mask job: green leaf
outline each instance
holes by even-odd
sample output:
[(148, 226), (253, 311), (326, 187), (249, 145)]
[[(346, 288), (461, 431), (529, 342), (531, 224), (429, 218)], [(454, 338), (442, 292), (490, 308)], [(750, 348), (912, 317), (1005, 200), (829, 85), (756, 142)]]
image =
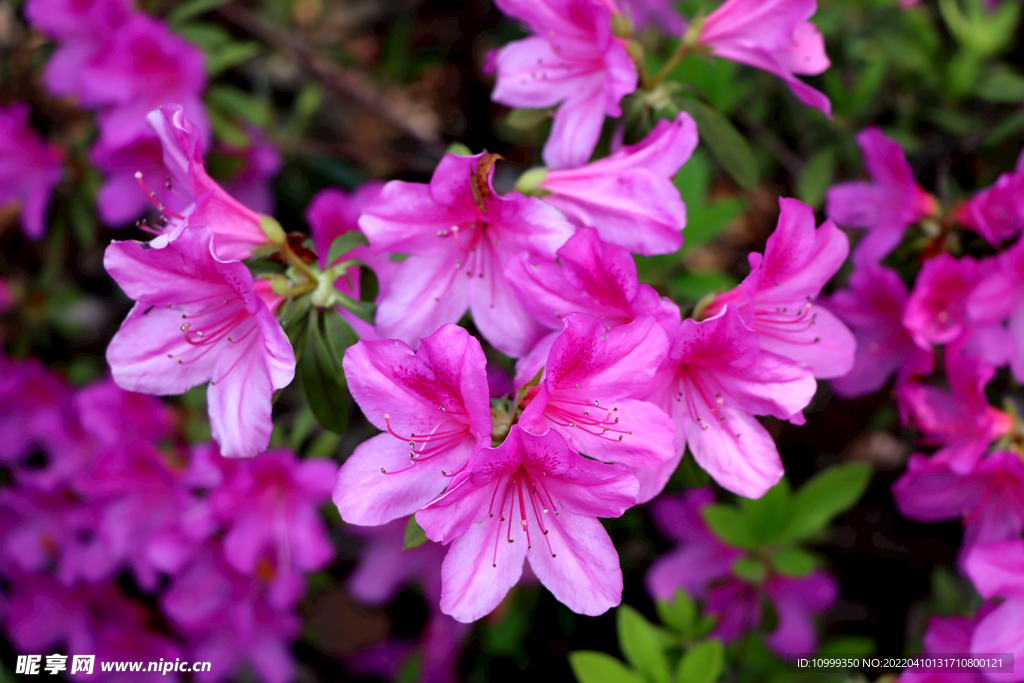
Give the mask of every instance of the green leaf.
[(664, 637), (662, 631), (652, 624), (636, 610), (627, 605), (621, 605), (616, 611), (617, 630), (620, 647), (627, 660), (648, 679), (654, 683), (669, 683), (669, 664), (663, 645)]
[(783, 479), (759, 499), (753, 499), (739, 498), (739, 504), (745, 515), (747, 528), (753, 539), (762, 543), (774, 541), (785, 528), (789, 519), (791, 508), (789, 481)]
[(368, 241), (365, 235), (361, 231), (353, 230), (341, 234), (333, 240), (329, 249), (326, 261), (328, 267), (338, 261), (341, 257), (356, 247), (368, 245)]
[(758, 584), (762, 583), (768, 576), (768, 571), (764, 564), (759, 560), (748, 557), (741, 557), (734, 562), (732, 568), (732, 573), (738, 578), (749, 583)]
[(410, 516), (405, 529), (403, 543), (403, 549), (406, 550), (418, 547), (426, 543), (428, 540), (423, 529), (417, 522), (414, 515)]
[(835, 174), (837, 159), (835, 150), (831, 145), (818, 151), (809, 158), (800, 173), (796, 188), (798, 199), (815, 208), (819, 208), (823, 201), (827, 190), (832, 185)]
[(668, 289), (673, 299), (680, 299), (695, 303), (701, 299), (710, 292), (719, 292), (731, 289), (738, 284), (735, 278), (727, 272), (711, 271), (702, 273), (687, 272), (679, 273), (668, 282)]
[(271, 106), (267, 100), (253, 95), (239, 88), (221, 83), (213, 84), (207, 91), (206, 99), (209, 106), (219, 110), (231, 118), (246, 121), (260, 128), (267, 128), (271, 123), (273, 116)]
[(647, 683), (642, 675), (628, 667), (620, 661), (605, 653), (592, 651), (575, 651), (568, 655), (569, 664), (576, 678), (579, 683)]
[(716, 536), (728, 544), (737, 547), (747, 549), (753, 549), (757, 548), (757, 543), (748, 529), (746, 516), (737, 508), (721, 504), (705, 506), (701, 511), (704, 521), (709, 525)]
[(684, 589), (677, 589), (672, 601), (656, 601), (655, 605), (659, 617), (662, 622), (685, 636), (689, 636), (693, 631), (697, 614), (696, 604)]
[(183, 26), (186, 22), (209, 12), (227, 3), (228, 0), (190, 0), (177, 6), (167, 15), (166, 20), (171, 27), (176, 30)]
[(723, 669), (724, 661), (724, 648), (720, 641), (712, 639), (697, 643), (687, 651), (680, 663), (676, 679), (678, 683), (712, 683), (720, 677)]
[(299, 363), (303, 386), (311, 409), (322, 427), (339, 434), (345, 431), (348, 421), (348, 392), (342, 364), (345, 349), (358, 341), (358, 337), (346, 321), (334, 309), (322, 310), (314, 308), (310, 313), (309, 326), (305, 336), (304, 351)]
[(530, 130), (551, 119), (552, 109), (512, 109), (505, 118), (504, 122), (506, 126), (516, 130)]
[(817, 652), (818, 656), (840, 655), (863, 656), (870, 656), (876, 653), (877, 645), (873, 638), (862, 636), (837, 636), (824, 641)]
[(800, 548), (790, 547), (781, 550), (771, 557), (771, 562), (777, 572), (783, 575), (795, 577), (801, 577), (809, 574), (817, 567), (817, 561), (814, 555)]
[(472, 151), (468, 146), (460, 142), (453, 142), (446, 150), (445, 154), (453, 154), (461, 156), (472, 156)]
[(233, 41), (214, 50), (209, 51), (206, 55), (206, 68), (208, 76), (213, 77), (242, 64), (257, 56), (262, 50), (262, 46), (259, 42), (253, 41), (238, 42)]
[(725, 170), (742, 186), (748, 189), (755, 189), (759, 182), (759, 174), (756, 157), (744, 138), (728, 119), (716, 110), (696, 100), (681, 98), (678, 101), (680, 107), (691, 115), (697, 124), (701, 140), (709, 149)]
[(791, 521), (779, 539), (784, 542), (800, 540), (819, 532), (832, 518), (853, 506), (862, 496), (870, 480), (872, 472), (869, 463), (851, 463), (831, 467), (816, 475), (802, 486), (793, 497)]
[(1024, 77), (1008, 67), (993, 69), (976, 83), (975, 94), (980, 98), (987, 101), (997, 103), (1019, 103), (1024, 101)]

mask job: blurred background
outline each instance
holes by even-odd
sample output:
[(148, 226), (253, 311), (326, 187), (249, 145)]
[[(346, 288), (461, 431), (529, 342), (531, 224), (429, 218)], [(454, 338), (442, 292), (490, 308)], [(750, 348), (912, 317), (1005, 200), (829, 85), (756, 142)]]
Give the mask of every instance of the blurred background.
[[(203, 56), (206, 80), (199, 93), (212, 132), (207, 157), (209, 172), (247, 205), (275, 216), (289, 232), (309, 233), (306, 209), (324, 187), (353, 191), (369, 180), (426, 180), (451, 143), (501, 154), (494, 181), (499, 192), (510, 191), (521, 172), (538, 165), (548, 126), (546, 112), (509, 110), (490, 101), (489, 52), (525, 35), (487, 0), (266, 0), (262, 2), (141, 0), (134, 8), (154, 18)], [(905, 149), (918, 182), (949, 208), (1015, 165), (1024, 131), (1024, 81), (1019, 4), (974, 10), (973, 3), (928, 2), (902, 9), (895, 0), (821, 0), (813, 21), (824, 34), (832, 68), (809, 81), (831, 97), (834, 121), (800, 104), (769, 74), (708, 57), (688, 56), (669, 76), (688, 96), (709, 105), (740, 143), (705, 139), (675, 181), (689, 209), (686, 244), (677, 255), (638, 259), (640, 278), (686, 308), (714, 289), (732, 287), (748, 273), (747, 252), (761, 251), (778, 218), (778, 196), (796, 197), (821, 211), (827, 189), (835, 182), (865, 177), (854, 135), (877, 124)], [(25, 2), (0, 0), (0, 108), (25, 107), (28, 125), (49, 147), (58, 167), (42, 233), (32, 238), (24, 230), (23, 201), (0, 192), (0, 331), (5, 359), (0, 423), (10, 431), (105, 380), (105, 349), (131, 304), (103, 268), (103, 249), (113, 240), (150, 238), (136, 222), (149, 214), (144, 203), (102, 216), (97, 195), (136, 191), (131, 184), (107, 187), (133, 161), (104, 159), (96, 150), (107, 110), (55, 89), (45, 70), (68, 40), (27, 19)], [(429, 647), (447, 648), (436, 680), (517, 681), (543, 674), (548, 680), (573, 680), (566, 656), (576, 650), (599, 650), (620, 657), (614, 612), (594, 618), (575, 615), (536, 584), (520, 584), (493, 615), (439, 640), (427, 579), (411, 571), (370, 601), (354, 596), (351, 578), (381, 539), (344, 525), (326, 495), (317, 503), (334, 557), (303, 573), (306, 589), (294, 605), (300, 626), (282, 630), (300, 680), (429, 680), (422, 665)], [(897, 655), (918, 650), (927, 616), (969, 610), (978, 600), (953, 568), (962, 533), (959, 522), (923, 525), (898, 516), (890, 490), (914, 447), (916, 434), (902, 426), (888, 389), (855, 401), (842, 401), (822, 382), (802, 428), (766, 418), (794, 488), (827, 466), (856, 460), (870, 463), (875, 473), (863, 498), (809, 544), (839, 582), (840, 599), (817, 620), (825, 645), (834, 652)], [(3, 455), (3, 619), (9, 638), (0, 644), (0, 679), (13, 680), (16, 655), (24, 653), (26, 609), (46, 622), (71, 617), (44, 600), (21, 606), (31, 573), (57, 575), (61, 559), (40, 560), (29, 569), (16, 556), (27, 551), (25, 523), (44, 514), (15, 503), (23, 470), (51, 470), (69, 449), (35, 434), (33, 447)], [(299, 388), (285, 388), (275, 407), (273, 446), (293, 450), (301, 460), (340, 462), (375, 431), (353, 405), (348, 427), (340, 435), (317, 424)], [(643, 584), (645, 571), (674, 544), (658, 532), (644, 506), (606, 523), (622, 559), (626, 603), (655, 620), (656, 608)], [(109, 588), (130, 603), (141, 624), (175, 648), (197, 642), (165, 613), (172, 580), (161, 574), (145, 585), (132, 565), (112, 566), (86, 590), (94, 596)], [(187, 458), (210, 437), (202, 388), (162, 402), (167, 424), (151, 439), (165, 462)], [(729, 680), (782, 680), (798, 676), (767, 651), (755, 631), (728, 650)], [(652, 65), (665, 61), (678, 39), (655, 22), (636, 31)], [(626, 108), (626, 141), (639, 139), (663, 113), (649, 102)], [(667, 489), (676, 493), (708, 482), (703, 473), (685, 463)], [(0, 183), (12, 183), (26, 168), (11, 153), (0, 146)], [(221, 680), (270, 680), (241, 659)], [(927, 234), (915, 234), (914, 253), (900, 261), (901, 273), (912, 277)], [(681, 18), (712, 8), (713, 3), (685, 0), (675, 6)], [(89, 432), (91, 416), (73, 405), (68, 414)], [(23, 377), (29, 359), (38, 365), (39, 376)], [(70, 642), (74, 635), (57, 633), (50, 642)], [(71, 652), (56, 643), (37, 652)], [(397, 551), (385, 566), (406, 562)], [(963, 254), (977, 246), (965, 237)]]

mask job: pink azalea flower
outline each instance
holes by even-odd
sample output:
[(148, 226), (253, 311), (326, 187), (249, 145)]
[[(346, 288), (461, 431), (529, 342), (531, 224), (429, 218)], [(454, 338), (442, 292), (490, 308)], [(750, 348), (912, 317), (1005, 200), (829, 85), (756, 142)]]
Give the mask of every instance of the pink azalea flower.
[[(419, 584), (430, 613), (425, 632), (421, 635), (419, 651), (422, 655), (419, 680), (425, 683), (457, 683), (458, 664), (463, 642), (470, 633), (469, 627), (440, 612), (438, 606), (441, 596), (441, 567), (446, 552), (443, 546), (429, 541), (416, 548), (403, 549), (406, 520), (396, 520), (380, 527), (353, 527), (352, 532), (366, 539), (359, 562), (348, 579), (348, 589), (358, 601), (366, 605), (379, 606), (393, 599), (404, 585), (414, 582)], [(386, 642), (354, 656), (364, 666), (377, 655), (387, 655), (397, 643), (393, 641)], [(384, 656), (384, 667), (358, 667), (369, 672), (379, 672), (393, 679), (400, 657)]]
[(131, 0), (29, 0), (25, 5), (25, 15), (30, 24), (36, 29), (55, 39), (64, 40), (80, 39), (87, 40), (95, 40), (97, 36), (108, 36), (129, 18), (134, 9)]
[(423, 340), (417, 354), (401, 341), (361, 341), (347, 350), (343, 364), (350, 391), (368, 420), (384, 432), (361, 444), (341, 467), (332, 497), (345, 522), (373, 527), (413, 513), (446, 489), (453, 475), (464, 468), (474, 450), (490, 443), (492, 427), (484, 355), (478, 341), (462, 328), (448, 324)]
[(680, 324), (679, 308), (671, 301), (658, 295), (652, 287), (638, 282), (636, 262), (625, 248), (603, 242), (594, 229), (582, 228), (556, 252), (557, 260), (534, 258), (524, 253), (511, 260), (505, 272), (505, 276), (520, 302), (541, 325), (550, 331), (516, 365), (516, 386), (526, 385), (546, 363), (551, 346), (564, 328), (566, 315), (575, 312), (584, 313), (603, 319), (608, 327), (625, 324), (645, 315), (655, 316), (667, 329)]
[(1018, 158), (1016, 167), (1013, 172), (1002, 174), (993, 185), (979, 192), (959, 207), (956, 213), (957, 220), (983, 237), (992, 245), (998, 247), (1001, 243), (1018, 235), (1024, 225), (1024, 155)]
[(250, 125), (244, 130), (248, 137), (248, 145), (243, 147), (234, 147), (223, 143), (217, 150), (220, 154), (240, 164), (240, 168), (225, 182), (224, 189), (245, 206), (259, 214), (273, 215), (276, 204), (276, 200), (271, 183), (280, 172), (283, 165), (283, 159), (279, 150), (268, 140), (261, 129)]
[[(959, 616), (945, 618), (935, 617), (929, 618), (926, 632), (923, 638), (922, 654), (959, 654), (964, 655), (971, 652), (970, 642), (980, 616), (971, 618)], [(986, 679), (983, 675), (975, 672), (953, 672), (940, 670), (922, 671), (907, 669), (899, 676), (898, 683), (985, 683)], [(984, 608), (979, 614), (987, 612)]]
[(541, 329), (514, 296), (504, 275), (506, 264), (523, 250), (535, 256), (551, 257), (575, 230), (555, 209), (534, 198), (514, 193), (499, 197), (492, 188), (493, 157), (448, 155), (439, 164), (428, 185), (397, 181), (387, 182), (379, 196), (367, 203), (359, 222), (375, 253), (392, 252), (411, 254), (396, 270), (381, 295), (376, 321), (380, 336), (397, 338), (412, 344), (445, 323), (457, 322), (469, 308), (482, 335), (503, 353), (522, 357), (541, 336)]
[(700, 509), (715, 502), (714, 492), (707, 488), (692, 490), (680, 497), (660, 497), (652, 506), (652, 515), (660, 531), (681, 546), (656, 560), (645, 578), (648, 590), (656, 600), (672, 600), (678, 588), (704, 601), (707, 613), (719, 619), (711, 635), (728, 643), (737, 640), (760, 625), (762, 599), (771, 601), (778, 618), (778, 626), (764, 638), (767, 646), (781, 655), (798, 652), (814, 652), (817, 648), (817, 631), (813, 618), (832, 607), (838, 598), (838, 587), (835, 580), (825, 572), (816, 570), (804, 577), (770, 576), (760, 587), (745, 583), (732, 574), (733, 563), (745, 555), (743, 551), (725, 544), (712, 533), (701, 517)]
[(751, 272), (738, 287), (717, 297), (705, 310), (705, 316), (714, 316), (729, 304), (734, 305), (748, 326), (758, 333), (761, 348), (786, 357), (810, 368), (816, 378), (831, 378), (845, 375), (853, 365), (856, 343), (851, 331), (828, 310), (816, 302), (821, 290), (844, 263), (849, 250), (847, 237), (829, 220), (816, 230), (813, 211), (809, 206), (792, 199), (780, 198), (780, 215), (777, 228), (768, 239), (763, 256), (755, 252), (748, 255)]
[(691, 117), (683, 112), (673, 122), (661, 120), (645, 138), (635, 145), (623, 147), (611, 155), (579, 168), (549, 171), (538, 188), (547, 192), (542, 199), (557, 208), (575, 225), (595, 228), (604, 241), (625, 247), (632, 252), (646, 256), (674, 253), (683, 245), (682, 231), (686, 223), (686, 209), (672, 179), (690, 157), (697, 144), (697, 128)]
[(292, 605), (297, 598), (291, 591), (295, 585), (302, 585), (301, 576), (323, 568), (335, 555), (318, 507), (328, 501), (338, 467), (332, 460), (298, 460), (291, 451), (276, 448), (252, 460), (225, 463), (230, 472), (224, 483), (211, 492), (209, 502), (225, 529), (223, 543), (225, 560), (234, 570), (247, 575), (259, 575), (268, 584), (267, 598), (274, 607)]
[(636, 90), (638, 79), (637, 72), (622, 42), (611, 35), (612, 3), (596, 0), (498, 0), (497, 5), (503, 13), (526, 24), (532, 36), (509, 44), (500, 50), (494, 62), (498, 74), (491, 100), (512, 107), (543, 109), (557, 106), (551, 131), (543, 151), (544, 165), (557, 169), (582, 166), (589, 160), (597, 144), (606, 115), (616, 118), (622, 115), (620, 104), (622, 98)]
[(105, 268), (136, 304), (109, 345), (106, 356), (117, 384), (127, 390), (159, 395), (180, 394), (197, 385), (210, 381), (207, 395), (214, 439), (227, 457), (251, 457), (267, 448), (271, 430), (271, 397), (274, 391), (288, 385), (294, 376), (295, 360), (291, 345), (271, 311), (257, 294), (250, 272), (242, 263), (221, 261), (213, 253), (213, 234), (203, 226), (194, 226), (170, 242), (145, 244), (137, 242), (114, 242), (106, 249)]
[(841, 396), (851, 398), (872, 393), (881, 389), (895, 372), (899, 385), (914, 375), (927, 375), (935, 362), (931, 347), (921, 348), (913, 340), (903, 325), (903, 314), (908, 295), (906, 286), (896, 272), (875, 263), (859, 263), (848, 280), (848, 288), (837, 292), (827, 299), (827, 306), (853, 330), (857, 345), (852, 369), (847, 375), (832, 379), (833, 389)]
[(980, 619), (971, 637), (969, 652), (976, 654), (989, 653), (1013, 653), (1015, 663), (1013, 674), (985, 674), (985, 678), (992, 681), (1024, 681), (1024, 667), (1019, 666), (1019, 662), (1024, 661), (1024, 540), (1016, 539), (975, 545), (965, 560), (965, 571), (982, 597), (988, 599), (1000, 597), (1005, 600)]
[(857, 181), (841, 183), (832, 187), (826, 197), (826, 214), (839, 225), (850, 228), (862, 228), (868, 231), (855, 248), (854, 257), (858, 263), (879, 261), (899, 244), (908, 226), (926, 217), (936, 215), (937, 201), (917, 184), (901, 147), (872, 126), (858, 134), (857, 139), (871, 182)]
[(671, 419), (659, 407), (635, 397), (648, 394), (657, 369), (667, 358), (668, 342), (664, 331), (654, 318), (646, 317), (610, 329), (602, 319), (583, 314), (571, 314), (565, 319), (564, 330), (554, 342), (547, 360), (545, 374), (540, 384), (528, 393), (519, 425), (537, 435), (551, 429), (561, 434), (571, 448), (592, 458), (634, 467), (653, 466), (669, 460), (674, 454), (674, 427)]
[[(195, 661), (209, 661), (214, 663), (211, 671), (195, 674), (195, 680), (205, 683), (229, 679), (242, 664), (249, 664), (265, 683), (287, 683), (295, 678), (295, 663), (290, 647), (291, 641), (299, 634), (301, 623), (291, 604), (286, 609), (275, 607), (267, 597), (265, 587), (260, 580), (238, 573), (227, 564), (218, 545), (210, 544), (192, 565), (176, 576), (161, 598), (162, 611), (186, 638), (190, 645), (190, 657)], [(300, 586), (295, 594), (302, 594)]]
[(965, 354), (958, 347), (950, 347), (945, 356), (945, 374), (950, 388), (949, 392), (912, 380), (901, 385), (897, 396), (902, 411), (921, 433), (925, 444), (942, 446), (933, 457), (949, 464), (952, 469), (962, 474), (970, 472), (994, 441), (1010, 432), (1013, 426), (1010, 416), (989, 405), (983, 389), (995, 375), (995, 368), (982, 360)]
[(967, 256), (957, 259), (945, 252), (925, 261), (917, 277), (903, 313), (903, 325), (917, 344), (923, 349), (956, 341), (968, 333), (970, 322), (967, 315), (967, 300), (982, 274), (978, 261)]
[[(997, 255), (994, 260), (994, 266), (977, 273), (980, 281), (973, 290), (967, 291), (966, 285), (957, 290), (966, 300), (966, 307), (969, 314), (969, 326), (973, 329), (979, 326), (1000, 326), (1005, 323), (1009, 338), (1003, 355), (1008, 358), (1011, 371), (1017, 382), (1024, 381), (1024, 299), (1020, 296), (1024, 289), (1024, 238), (1021, 238), (1010, 248)], [(998, 350), (990, 353), (996, 356), (1002, 355)], [(998, 343), (989, 346), (999, 347)]]
[[(129, 598), (113, 583), (67, 587), (61, 585), (45, 573), (14, 576), (9, 610), (5, 623), (13, 641), (20, 652), (64, 652), (70, 654), (95, 654), (96, 660), (93, 673), (74, 675), (72, 680), (105, 682), (125, 679), (124, 673), (103, 673), (99, 665), (100, 661), (151, 661), (180, 659), (184, 653), (176, 643), (149, 628), (150, 613), (143, 605)], [(174, 673), (148, 672), (144, 671), (131, 677), (141, 683), (176, 682), (180, 678)]]
[(797, 79), (795, 75), (818, 75), (831, 65), (824, 48), (824, 41), (818, 29), (808, 21), (817, 12), (816, 0), (727, 0), (705, 19), (697, 45), (709, 47), (712, 55), (764, 70), (780, 78), (803, 104), (818, 109), (831, 119), (831, 104), (825, 95)]
[(617, 553), (598, 517), (617, 517), (636, 502), (637, 481), (626, 469), (584, 458), (572, 451), (559, 434), (552, 430), (536, 436), (514, 424), (501, 447), (478, 449), (464, 472), (457, 476), (444, 493), (415, 515), (430, 539), (451, 545), (442, 568), (441, 610), (461, 622), (471, 622), (491, 612), (520, 579), (525, 559), (542, 584), (573, 611), (591, 616), (601, 614), (621, 602), (622, 576)]
[[(365, 183), (350, 194), (340, 190), (331, 188), (322, 190), (313, 197), (306, 211), (306, 217), (318, 255), (320, 268), (325, 269), (334, 264), (326, 262), (333, 241), (342, 234), (359, 231), (358, 220), (366, 203), (378, 196), (384, 184), (377, 181), (371, 181)], [(377, 277), (379, 287), (378, 291), (384, 290), (398, 265), (386, 254), (375, 254), (368, 246), (360, 246), (338, 257), (338, 261), (357, 259), (368, 265)], [(357, 267), (346, 271), (346, 276), (335, 280), (335, 288), (340, 292), (356, 300), (360, 299), (360, 272)], [(373, 325), (363, 321), (347, 310), (339, 307), (339, 312), (349, 323), (362, 339), (373, 340), (380, 339)]]
[(29, 124), (28, 119), (30, 111), (28, 104), (19, 104), (9, 107), (0, 107), (0, 207), (14, 202), (21, 205), (21, 225), (25, 235), (34, 240), (40, 239), (46, 231), (46, 218), (52, 192), (62, 176), (61, 160), (62, 154), (56, 146), (48, 144)]
[(675, 3), (671, 0), (620, 0), (622, 7), (637, 28), (655, 28), (668, 35), (681, 36), (686, 28), (686, 23), (675, 7)]
[(196, 126), (187, 118), (181, 106), (167, 105), (147, 115), (148, 123), (156, 132), (162, 146), (164, 164), (170, 176), (170, 191), (153, 193), (160, 204), (170, 208), (181, 207), (172, 213), (169, 229), (165, 234), (172, 240), (189, 226), (195, 225), (206, 226), (213, 234), (217, 259), (238, 260), (248, 258), (254, 248), (270, 243), (260, 226), (260, 216), (237, 201), (208, 176), (203, 163), (202, 136)]
[(950, 462), (918, 455), (912, 456), (908, 463), (908, 469), (893, 486), (893, 495), (901, 514), (917, 521), (934, 522), (962, 519), (965, 527), (965, 537), (960, 558), (965, 557), (976, 544), (1018, 538), (1024, 530), (1024, 464), (1015, 453), (997, 452), (985, 458), (972, 470), (958, 472)]
[(672, 416), (676, 425), (676, 457), (660, 470), (654, 470), (650, 476), (659, 480), (658, 490), (663, 487), (687, 446), (699, 465), (726, 489), (745, 497), (758, 498), (781, 479), (784, 470), (774, 441), (754, 415), (772, 415), (781, 419), (789, 419), (809, 404), (816, 390), (816, 381), (807, 368), (779, 355), (760, 348), (757, 333), (746, 327), (734, 306), (728, 304), (717, 316), (700, 322), (687, 318), (671, 337), (669, 359), (659, 372), (656, 402)]

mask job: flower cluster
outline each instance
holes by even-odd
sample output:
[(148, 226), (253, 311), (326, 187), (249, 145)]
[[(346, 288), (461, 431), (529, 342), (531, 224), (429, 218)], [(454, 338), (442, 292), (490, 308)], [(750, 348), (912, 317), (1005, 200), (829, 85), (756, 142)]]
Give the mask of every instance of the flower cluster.
[[(328, 461), (299, 462), (289, 450), (272, 450), (256, 461), (223, 459), (212, 445), (186, 446), (177, 433), (177, 414), (152, 397), (125, 392), (108, 379), (74, 390), (37, 362), (18, 363), (0, 359), (1, 459), (14, 481), (0, 493), (2, 575), (8, 587), (3, 626), (21, 652), (38, 652), (63, 647), (72, 652), (96, 654), (101, 660), (184, 659), (214, 662), (216, 667), (196, 680), (228, 680), (242, 665), (252, 667), (267, 683), (284, 683), (294, 677), (290, 643), (299, 634), (298, 603), (305, 591), (305, 575), (324, 567), (335, 554), (317, 507), (326, 501), (336, 466)], [(132, 598), (121, 586), (132, 583), (145, 599)]]
[[(1024, 239), (1019, 237), (1023, 224), (1015, 200), (1020, 172), (1008, 173), (942, 218), (937, 201), (918, 186), (899, 146), (872, 128), (858, 136), (872, 182), (837, 185), (829, 193), (828, 213), (840, 224), (868, 230), (854, 249), (854, 269), (846, 289), (834, 293), (828, 304), (853, 330), (859, 344), (853, 371), (832, 381), (837, 393), (853, 397), (879, 390), (895, 374), (895, 397), (904, 423), (918, 432), (920, 446), (936, 449), (930, 455), (914, 454), (892, 491), (900, 512), (911, 519), (927, 522), (961, 519), (965, 529), (959, 564), (984, 598), (1006, 598), (1007, 603), (980, 611), (975, 620), (934, 620), (925, 645), (935, 652), (1024, 652), (1024, 630), (1005, 621), (1020, 618), (1010, 602), (1019, 591), (1024, 524), (1024, 471), (1016, 409), (1009, 402), (1004, 410), (991, 405), (987, 394), (1002, 367), (1018, 382), (1024, 379), (1024, 329), (1020, 295), (1024, 290)], [(909, 227), (918, 223), (931, 242), (909, 292), (900, 275), (880, 262), (902, 242)], [(978, 258), (951, 254), (946, 233), (955, 222), (979, 235), (998, 252)], [(929, 379), (940, 357), (942, 376), (938, 382)]]
[(13, 202), (21, 205), (21, 228), (30, 239), (38, 240), (45, 232), (46, 215), (53, 189), (62, 176), (60, 151), (52, 144), (47, 144), (29, 124), (28, 120), (30, 112), (27, 104), (20, 104), (9, 107), (0, 107), (0, 208)]
[(91, 161), (106, 178), (97, 198), (97, 210), (103, 222), (111, 226), (124, 225), (139, 217), (147, 207), (147, 198), (137, 190), (137, 172), (150, 187), (163, 186), (165, 178), (158, 139), (146, 121), (146, 115), (155, 108), (170, 102), (180, 103), (196, 126), (205, 145), (209, 145), (211, 128), (201, 96), (207, 85), (203, 52), (176, 35), (163, 22), (133, 8), (131, 0), (90, 0), (82, 3), (69, 0), (33, 0), (26, 5), (25, 14), (32, 26), (56, 41), (59, 46), (47, 64), (44, 77), (47, 89), (54, 95), (74, 97), (82, 107), (95, 111), (100, 134), (91, 151)]

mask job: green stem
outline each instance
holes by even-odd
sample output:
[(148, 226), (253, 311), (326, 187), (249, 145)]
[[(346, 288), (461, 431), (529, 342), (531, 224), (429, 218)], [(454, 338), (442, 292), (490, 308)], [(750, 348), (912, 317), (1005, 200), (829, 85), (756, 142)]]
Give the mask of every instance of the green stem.
[(308, 280), (312, 283), (314, 289), (318, 280), (318, 275), (300, 258), (293, 252), (286, 240), (281, 246), (281, 251), (287, 262), (305, 275)]
[(685, 40), (680, 42), (676, 50), (670, 58), (665, 63), (651, 81), (646, 89), (650, 90), (659, 85), (686, 56), (689, 52), (689, 48)]

